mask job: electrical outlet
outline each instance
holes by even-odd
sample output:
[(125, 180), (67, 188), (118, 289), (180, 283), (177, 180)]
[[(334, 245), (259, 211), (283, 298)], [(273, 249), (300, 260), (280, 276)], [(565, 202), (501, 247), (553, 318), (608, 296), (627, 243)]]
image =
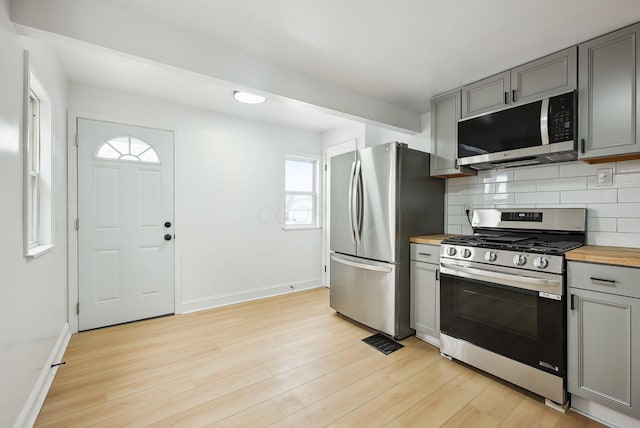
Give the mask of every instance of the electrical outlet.
[(613, 182), (613, 169), (611, 168), (601, 168), (597, 169), (597, 185), (600, 186), (611, 186)]

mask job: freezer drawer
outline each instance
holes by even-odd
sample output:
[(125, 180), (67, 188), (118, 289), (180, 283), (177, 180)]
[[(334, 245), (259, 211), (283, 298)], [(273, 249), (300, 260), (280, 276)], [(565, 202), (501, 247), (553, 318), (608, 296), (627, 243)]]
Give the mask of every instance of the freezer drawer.
[(338, 312), (354, 320), (372, 328), (393, 336), (397, 336), (396, 327), (396, 265), (362, 259), (355, 257), (337, 254), (332, 254), (330, 264), (331, 285), (330, 292), (330, 306)]

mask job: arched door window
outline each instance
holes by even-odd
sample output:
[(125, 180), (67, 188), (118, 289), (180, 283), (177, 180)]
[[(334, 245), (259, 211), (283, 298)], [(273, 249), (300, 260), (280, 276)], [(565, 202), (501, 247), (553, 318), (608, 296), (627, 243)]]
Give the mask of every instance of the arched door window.
[(135, 162), (159, 164), (160, 159), (156, 151), (147, 143), (137, 138), (129, 136), (117, 137), (107, 141), (101, 145), (96, 154), (96, 159), (111, 160), (117, 160)]

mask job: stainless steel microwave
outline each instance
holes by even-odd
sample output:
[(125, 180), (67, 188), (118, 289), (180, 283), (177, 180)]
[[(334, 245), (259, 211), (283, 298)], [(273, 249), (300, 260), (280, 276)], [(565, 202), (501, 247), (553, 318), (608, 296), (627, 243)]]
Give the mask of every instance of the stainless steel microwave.
[(458, 165), (466, 165), (478, 170), (574, 160), (577, 159), (577, 92), (575, 91), (534, 102), (474, 117), (462, 119), (458, 123)]

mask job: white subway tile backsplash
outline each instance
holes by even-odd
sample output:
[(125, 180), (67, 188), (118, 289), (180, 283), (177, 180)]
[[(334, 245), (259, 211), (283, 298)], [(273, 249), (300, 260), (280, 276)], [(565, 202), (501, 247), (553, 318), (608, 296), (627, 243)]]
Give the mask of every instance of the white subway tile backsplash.
[(594, 232), (598, 231), (603, 232), (617, 232), (617, 218), (609, 218), (587, 217), (587, 230), (590, 232)]
[(463, 185), (463, 194), (467, 195), (468, 194), (478, 194), (491, 193), (495, 193), (495, 184), (491, 183), (486, 184)]
[(515, 193), (515, 204), (556, 204), (560, 202), (560, 192), (533, 192), (531, 193)]
[(615, 204), (587, 204), (588, 211), (588, 215), (595, 217), (625, 217), (640, 218), (640, 203), (619, 203)]
[(478, 196), (476, 195), (453, 195), (448, 198), (448, 204), (459, 205), (474, 205), (478, 203)]
[(618, 202), (640, 202), (640, 187), (638, 188), (630, 188), (618, 189)]
[(491, 183), (506, 182), (513, 181), (514, 171), (512, 170), (490, 170), (486, 171), (482, 171), (478, 172), (477, 178), (479, 183)]
[(505, 193), (528, 192), (536, 192), (536, 181), (521, 181), (515, 182), (511, 182), (499, 183), (496, 184), (496, 193)]
[[(618, 218), (618, 224), (617, 231), (620, 232), (640, 233), (640, 218)], [(640, 241), (638, 241), (636, 245), (640, 245)]]
[(454, 225), (448, 224), (446, 229), (446, 233), (451, 234), (458, 235), (462, 234), (462, 227), (459, 225)]
[(614, 168), (616, 163), (589, 164), (581, 161), (572, 162), (562, 163), (559, 167), (559, 177), (574, 177), (596, 175), (596, 170), (599, 168)]
[[(640, 173), (630, 173), (626, 174), (613, 174), (613, 185), (606, 187), (623, 188), (629, 188), (640, 187)], [(588, 176), (588, 189), (601, 189), (605, 186), (598, 185), (596, 176)]]
[(625, 233), (603, 232), (587, 232), (587, 244), (592, 245), (617, 246), (626, 247), (638, 247), (640, 242), (640, 233)]
[(498, 194), (489, 194), (479, 195), (479, 204), (514, 204), (514, 194), (510, 193), (500, 193)]
[(535, 207), (538, 208), (587, 208), (587, 204), (564, 204), (558, 203), (560, 204), (536, 204)]
[(463, 214), (463, 206), (461, 205), (448, 205), (447, 210), (448, 208), (447, 214), (450, 215), (459, 215)]
[(619, 174), (636, 173), (640, 173), (640, 159), (636, 160), (621, 161), (616, 163), (615, 173)]
[(446, 180), (452, 185), (458, 185), (475, 184), (478, 182), (476, 176), (465, 176), (467, 177), (461, 177), (453, 178)]
[(617, 202), (617, 189), (605, 189), (601, 190), (590, 190), (568, 191), (561, 192), (561, 203), (612, 203)]
[[(473, 233), (464, 214), (464, 209), (501, 207), (526, 208), (587, 208), (587, 242), (596, 245), (608, 245), (632, 247), (640, 247), (640, 160), (589, 165), (580, 161), (532, 167), (524, 167), (502, 170), (480, 171), (477, 176), (447, 179), (447, 233), (466, 234)], [(608, 186), (597, 186), (596, 177), (598, 168), (614, 168), (613, 184)]]
[(550, 178), (554, 178), (558, 177), (558, 166), (554, 165), (550, 166), (541, 166), (532, 168), (528, 168), (516, 169), (514, 173), (514, 180), (518, 181), (525, 180), (530, 180)]
[(449, 215), (448, 218), (448, 224), (453, 225), (464, 225), (468, 224), (468, 220), (466, 216), (464, 215)]
[(561, 178), (538, 180), (536, 182), (536, 190), (539, 191), (578, 190), (583, 190), (587, 188), (587, 177), (572, 177), (570, 178)]
[(453, 186), (448, 186), (447, 189), (447, 194), (450, 195), (462, 195), (463, 193), (463, 185), (457, 185)]

